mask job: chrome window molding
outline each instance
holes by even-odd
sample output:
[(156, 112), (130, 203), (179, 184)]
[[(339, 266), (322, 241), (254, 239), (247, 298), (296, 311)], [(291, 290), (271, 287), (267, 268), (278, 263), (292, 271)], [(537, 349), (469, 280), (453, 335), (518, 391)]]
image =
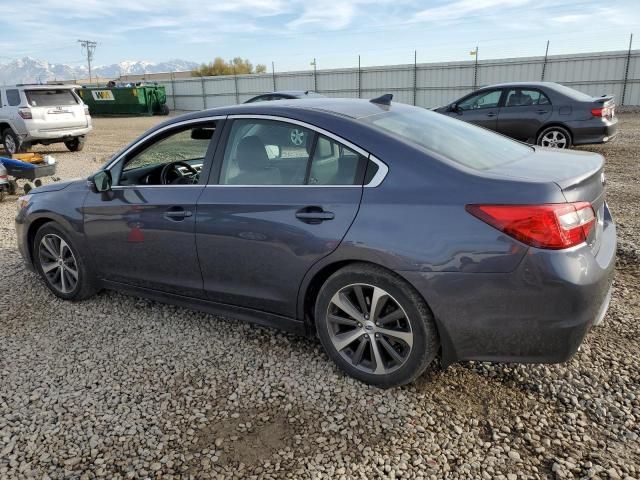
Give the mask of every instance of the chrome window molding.
[[(374, 188), (380, 185), (388, 173), (388, 166), (382, 161), (365, 150), (339, 136), (314, 125), (294, 119), (272, 115), (248, 114), (222, 115), (207, 117), (196, 118), (170, 124), (155, 131), (152, 135), (142, 138), (128, 147), (108, 164), (105, 170), (110, 170), (130, 152), (156, 136), (171, 129), (193, 124), (226, 119), (248, 119), (271, 120), (298, 125), (314, 131), (332, 139), (355, 151), (378, 166), (378, 170), (370, 182), (362, 187), (367, 188)], [(360, 185), (233, 185), (211, 184), (206, 185), (194, 184), (192, 185), (116, 185), (111, 188), (117, 190), (136, 188), (152, 188), (172, 186), (187, 187), (258, 188), (298, 188), (303, 187), (320, 188), (360, 188)]]

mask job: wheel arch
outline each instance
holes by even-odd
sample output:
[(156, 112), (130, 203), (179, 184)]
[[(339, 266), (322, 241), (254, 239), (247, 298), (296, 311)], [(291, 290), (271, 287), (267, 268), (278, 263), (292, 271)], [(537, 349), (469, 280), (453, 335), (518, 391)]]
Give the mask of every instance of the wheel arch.
[(299, 291), (298, 300), (298, 319), (303, 320), (305, 329), (309, 335), (316, 336), (314, 315), (315, 301), (320, 288), (333, 273), (349, 265), (356, 264), (366, 264), (381, 268), (393, 275), (399, 277), (412, 287), (425, 303), (433, 315), (441, 347), (442, 364), (446, 366), (452, 363), (455, 351), (446, 330), (439, 321), (428, 300), (408, 278), (384, 264), (356, 258), (324, 261), (321, 265), (315, 265), (306, 275)]
[(53, 215), (42, 215), (32, 220), (28, 226), (27, 231), (27, 241), (28, 253), (32, 262), (34, 261), (34, 243), (35, 237), (39, 229), (46, 224), (51, 223), (55, 223), (68, 232), (72, 231), (70, 224), (66, 221)]

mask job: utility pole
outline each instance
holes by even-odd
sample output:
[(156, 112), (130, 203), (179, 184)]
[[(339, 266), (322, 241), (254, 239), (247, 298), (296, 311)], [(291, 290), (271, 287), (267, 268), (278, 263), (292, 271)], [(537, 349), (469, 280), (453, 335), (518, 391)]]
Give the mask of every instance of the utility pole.
[(315, 57), (311, 63), (311, 64), (313, 67), (313, 71), (314, 87), (313, 89), (316, 93), (317, 91), (317, 66), (316, 59)]
[(475, 57), (474, 70), (474, 81), (473, 88), (474, 92), (477, 88), (478, 80), (478, 52), (479, 50), (477, 45), (475, 49), (476, 50), (471, 51), (470, 54), (471, 55)]
[(77, 40), (81, 45), (83, 52), (86, 52), (87, 61), (88, 65), (89, 77), (89, 82), (91, 85), (92, 81), (91, 66), (91, 61), (93, 60), (93, 56), (95, 49), (97, 45), (97, 42), (89, 40)]
[(547, 63), (548, 59), (549, 43), (549, 40), (547, 40), (545, 54), (542, 68), (541, 81), (544, 81), (546, 70)]

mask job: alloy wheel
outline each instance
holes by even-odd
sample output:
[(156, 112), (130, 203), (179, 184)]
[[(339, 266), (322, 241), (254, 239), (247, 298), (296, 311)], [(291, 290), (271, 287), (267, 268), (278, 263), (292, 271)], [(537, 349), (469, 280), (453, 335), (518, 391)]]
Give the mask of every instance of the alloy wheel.
[(408, 316), (399, 303), (387, 292), (381, 288), (366, 284), (353, 284), (342, 288), (332, 298), (327, 309), (327, 322), (330, 338), (335, 349), (358, 370), (379, 375), (388, 374), (402, 366), (410, 355), (413, 344), (413, 334)]
[(541, 140), (541, 146), (547, 147), (558, 148), (567, 148), (567, 139), (565, 135), (561, 131), (555, 130), (551, 130), (544, 135)]
[(42, 237), (39, 247), (39, 256), (40, 266), (49, 284), (59, 292), (66, 294), (73, 292), (78, 283), (78, 266), (74, 255), (71, 249), (64, 239), (57, 235), (53, 234), (48, 234)]

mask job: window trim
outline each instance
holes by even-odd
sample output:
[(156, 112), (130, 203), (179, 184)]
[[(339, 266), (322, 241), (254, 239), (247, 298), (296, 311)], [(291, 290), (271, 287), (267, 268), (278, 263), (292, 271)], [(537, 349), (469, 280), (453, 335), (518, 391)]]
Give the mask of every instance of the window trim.
[[(255, 114), (232, 114), (226, 118), (231, 121), (241, 119), (270, 120), (297, 125), (313, 131), (316, 135), (321, 134), (331, 139), (349, 149), (353, 150), (378, 166), (378, 170), (369, 183), (364, 185), (310, 185), (306, 184), (296, 185), (246, 185), (212, 184), (207, 181), (206, 188), (212, 187), (233, 188), (374, 188), (380, 185), (388, 173), (388, 166), (382, 161), (365, 150), (341, 137), (314, 125), (295, 119), (275, 115)], [(228, 140), (228, 136), (220, 143), (224, 143), (225, 149)]]

